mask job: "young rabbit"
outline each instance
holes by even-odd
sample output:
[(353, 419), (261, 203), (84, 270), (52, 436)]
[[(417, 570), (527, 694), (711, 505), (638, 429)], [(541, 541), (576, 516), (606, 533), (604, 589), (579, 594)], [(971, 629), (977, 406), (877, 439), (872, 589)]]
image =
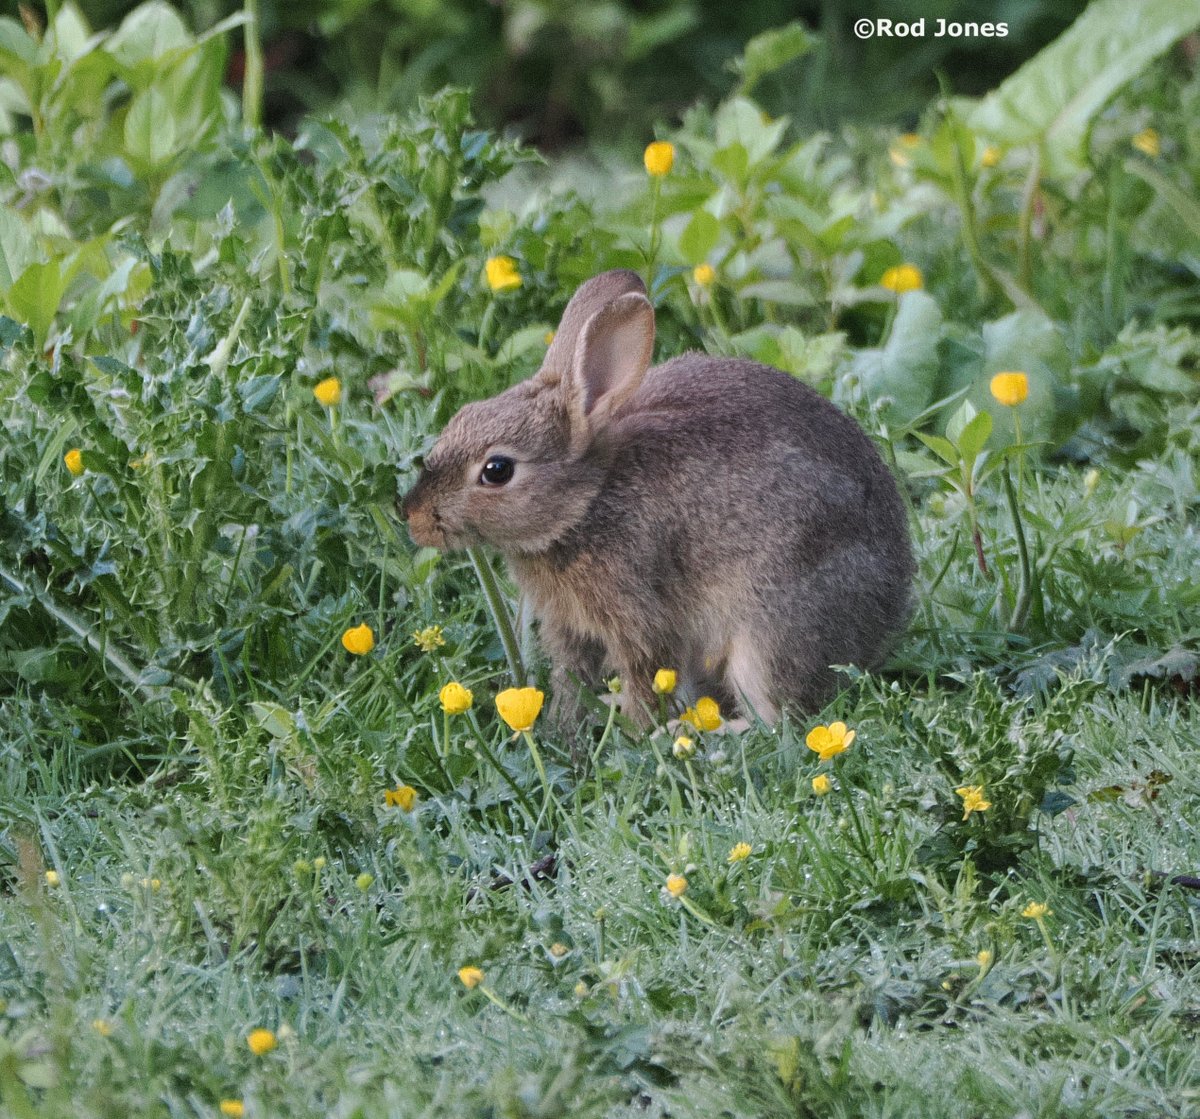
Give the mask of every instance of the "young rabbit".
[(590, 279), (572, 296), (539, 373), (488, 400), (468, 404), (449, 422), (400, 508), (416, 544), (446, 549), (486, 543), (501, 551), (540, 624), (541, 637), (552, 657), (555, 710), (563, 724), (581, 713), (573, 678), (594, 684), (613, 671), (622, 679), (622, 709), (643, 725), (657, 705), (651, 686), (657, 668), (677, 669), (681, 699), (707, 695), (773, 722), (784, 704), (811, 711), (832, 694), (835, 664), (875, 665), (906, 619), (913, 565), (904, 505), (881, 457), (859, 426), (816, 392), (779, 370), (746, 360), (689, 353), (651, 368), (655, 314), (636, 273), (617, 270)]

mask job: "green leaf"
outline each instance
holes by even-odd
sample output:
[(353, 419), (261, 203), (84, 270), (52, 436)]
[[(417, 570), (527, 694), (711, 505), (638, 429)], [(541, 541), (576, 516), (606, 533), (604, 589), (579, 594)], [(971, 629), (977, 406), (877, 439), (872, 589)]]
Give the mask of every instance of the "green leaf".
[(917, 438), (949, 465), (953, 466), (958, 464), (959, 456), (955, 447), (949, 440), (939, 436), (917, 432)]
[(754, 165), (775, 150), (783, 136), (787, 122), (783, 119), (770, 121), (759, 106), (744, 98), (734, 98), (722, 104), (715, 117), (715, 137), (718, 149), (725, 149), (736, 143), (741, 145), (746, 151), (750, 165)]
[(719, 220), (707, 210), (702, 208), (696, 210), (679, 238), (679, 250), (685, 261), (692, 265), (697, 265), (705, 261), (718, 242), (721, 228)]
[(110, 39), (107, 47), (108, 53), (124, 68), (135, 68), (140, 64), (158, 59), (170, 51), (191, 46), (193, 41), (179, 14), (163, 0), (153, 0), (141, 5), (128, 15)]
[(943, 331), (943, 318), (936, 301), (925, 291), (913, 291), (903, 295), (886, 345), (881, 348), (860, 351), (855, 357), (844, 380), (843, 392), (852, 398), (860, 395), (886, 415), (888, 422), (902, 426), (909, 424), (933, 402), (938, 369), (938, 345)]
[(38, 50), (36, 42), (17, 21), (7, 17), (0, 17), (0, 61), (23, 64), (28, 67), (36, 65), (38, 60)]
[(132, 163), (143, 172), (154, 170), (171, 158), (177, 150), (176, 121), (166, 97), (159, 89), (152, 88), (136, 96), (125, 119), (124, 135), (125, 149)]
[(1194, 241), (1200, 242), (1200, 205), (1194, 198), (1157, 170), (1141, 161), (1131, 159), (1124, 164), (1125, 170), (1137, 176), (1152, 187), (1169, 207), (1174, 210)]
[(1114, 94), (1177, 40), (1200, 26), (1200, 0), (1097, 0), (1088, 6), (1071, 27), (990, 93), (967, 114), (969, 127), (993, 141), (1007, 145), (1040, 144), (1045, 171), (1053, 175), (1069, 174), (1086, 166), (1085, 140), (1092, 120)]
[(39, 346), (44, 343), (66, 288), (67, 278), (57, 260), (44, 263), (34, 263), (28, 266), (9, 291), (7, 298), (9, 307), (16, 318), (28, 324), (33, 331)]
[(782, 27), (766, 31), (754, 37), (747, 43), (742, 57), (733, 61), (730, 68), (742, 76), (738, 92), (747, 95), (760, 80), (815, 49), (818, 40), (802, 22), (797, 21)]
[(19, 215), (0, 204), (0, 294), (10, 288), (14, 282), (38, 256), (33, 236), (26, 223)]
[(963, 457), (969, 467), (979, 455), (991, 434), (993, 426), (992, 416), (987, 412), (980, 412), (963, 428), (958, 438), (958, 445)]

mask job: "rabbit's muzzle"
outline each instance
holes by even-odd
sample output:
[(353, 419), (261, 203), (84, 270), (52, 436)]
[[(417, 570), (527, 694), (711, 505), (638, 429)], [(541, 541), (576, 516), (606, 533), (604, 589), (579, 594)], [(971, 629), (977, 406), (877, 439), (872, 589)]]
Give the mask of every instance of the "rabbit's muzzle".
[(406, 522), (410, 536), (417, 545), (423, 547), (444, 548), (446, 544), (446, 536), (433, 507), (421, 490), (423, 489), (420, 478), (417, 483), (397, 504), (399, 515)]

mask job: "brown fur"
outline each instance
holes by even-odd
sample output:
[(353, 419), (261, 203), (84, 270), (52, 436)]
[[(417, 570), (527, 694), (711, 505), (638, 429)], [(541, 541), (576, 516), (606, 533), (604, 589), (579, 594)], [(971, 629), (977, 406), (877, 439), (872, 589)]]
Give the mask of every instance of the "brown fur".
[[(591, 279), (572, 297), (540, 373), (487, 401), (466, 405), (448, 424), (401, 508), (416, 543), (446, 549), (488, 543), (502, 552), (533, 610), (553, 661), (556, 710), (562, 720), (578, 714), (571, 676), (593, 683), (612, 670), (623, 678), (623, 710), (639, 719), (655, 705), (650, 685), (658, 667), (677, 668), (684, 699), (708, 694), (771, 721), (785, 704), (812, 710), (832, 693), (834, 664), (876, 665), (907, 617), (913, 564), (905, 512), (893, 479), (862, 429), (818, 394), (785, 373), (750, 361), (689, 353), (649, 369), (655, 321), (639, 277), (616, 270)], [(483, 486), (479, 470), (492, 454), (506, 454), (517, 462), (513, 479), (504, 486)]]

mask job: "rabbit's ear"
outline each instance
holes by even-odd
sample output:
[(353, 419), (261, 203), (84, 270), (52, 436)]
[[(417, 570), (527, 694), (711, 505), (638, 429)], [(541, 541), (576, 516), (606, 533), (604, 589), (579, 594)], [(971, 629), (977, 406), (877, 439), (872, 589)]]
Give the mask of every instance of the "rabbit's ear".
[(632, 292), (645, 293), (645, 287), (639, 275), (631, 270), (617, 269), (602, 273), (581, 284), (568, 303), (543, 362), (543, 372), (553, 377), (567, 376), (572, 368), (579, 339), (588, 322), (607, 305), (624, 294)]
[(594, 431), (635, 392), (651, 362), (655, 333), (654, 309), (646, 296), (638, 292), (629, 292), (611, 301), (588, 320), (579, 337), (570, 374), (573, 410), (588, 428)]

